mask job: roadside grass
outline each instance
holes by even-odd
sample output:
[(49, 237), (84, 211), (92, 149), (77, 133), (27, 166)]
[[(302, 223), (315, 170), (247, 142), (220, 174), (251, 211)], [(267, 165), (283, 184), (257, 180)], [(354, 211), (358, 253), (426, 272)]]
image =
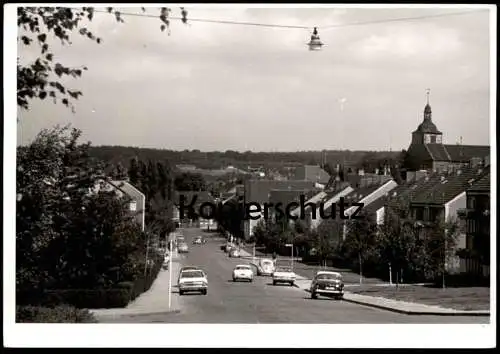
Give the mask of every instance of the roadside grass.
[(363, 295), (386, 298), (394, 300), (419, 303), (453, 309), (460, 310), (490, 310), (490, 287), (465, 287), (441, 288), (413, 285), (378, 287), (363, 285), (358, 287), (351, 287), (347, 290), (352, 293)]

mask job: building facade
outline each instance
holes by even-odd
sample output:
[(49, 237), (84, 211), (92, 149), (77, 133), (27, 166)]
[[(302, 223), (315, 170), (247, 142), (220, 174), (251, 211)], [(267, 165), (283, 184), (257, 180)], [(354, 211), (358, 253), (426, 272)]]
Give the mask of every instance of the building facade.
[(438, 130), (432, 119), (432, 110), (429, 101), (429, 96), (427, 96), (427, 103), (424, 109), (423, 121), (412, 134), (412, 140), (407, 152), (406, 168), (411, 171), (426, 170), (436, 172), (452, 171), (468, 165), (474, 159), (478, 160), (478, 163), (483, 163), (489, 158), (490, 152), (490, 146), (485, 146), (463, 145), (461, 142), (455, 145), (447, 144), (443, 144), (443, 133)]

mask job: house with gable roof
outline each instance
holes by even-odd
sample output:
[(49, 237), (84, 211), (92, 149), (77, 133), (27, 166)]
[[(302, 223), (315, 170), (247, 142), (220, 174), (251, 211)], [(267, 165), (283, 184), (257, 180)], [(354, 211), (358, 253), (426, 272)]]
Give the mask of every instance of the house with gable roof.
[(353, 189), (349, 184), (344, 182), (345, 183), (340, 183), (334, 188), (317, 193), (305, 201), (304, 207), (300, 206), (294, 209), (291, 213), (291, 215), (298, 217), (298, 220), (303, 220), (308, 227), (312, 229), (317, 228), (320, 222), (319, 220), (320, 216), (320, 210), (321, 204), (326, 216), (331, 212), (331, 206), (339, 201), (341, 197), (343, 197), (353, 191)]
[(127, 180), (110, 180), (105, 182), (101, 185), (96, 185), (93, 192), (98, 192), (99, 190), (108, 191), (115, 191), (118, 198), (129, 197), (129, 211), (133, 214), (136, 221), (140, 226), (142, 231), (146, 230), (145, 229), (145, 215), (146, 199), (145, 194), (135, 187)]

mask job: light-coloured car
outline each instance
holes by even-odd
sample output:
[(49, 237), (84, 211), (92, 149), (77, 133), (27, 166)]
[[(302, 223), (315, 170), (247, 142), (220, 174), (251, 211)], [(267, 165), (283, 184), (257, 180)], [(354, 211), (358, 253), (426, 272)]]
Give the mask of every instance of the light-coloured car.
[(177, 281), (179, 284), (180, 279), (180, 275), (181, 275), (183, 271), (198, 270), (203, 270), (200, 267), (196, 266), (185, 266), (181, 268), (179, 272), (179, 276)]
[(193, 244), (202, 244), (203, 242), (203, 238), (200, 236), (198, 236), (193, 239)]
[(189, 249), (187, 243), (183, 242), (178, 244), (178, 252), (181, 253), (188, 253), (189, 251)]
[(169, 253), (165, 253), (164, 258), (163, 264), (162, 265), (162, 269), (167, 270), (169, 266), (170, 256), (170, 254)]
[(316, 299), (318, 295), (332, 297), (338, 299), (342, 299), (344, 292), (344, 284), (343, 279), (341, 274), (337, 272), (327, 271), (319, 271), (312, 280), (310, 289), (311, 297), (312, 299)]
[(253, 281), (254, 274), (252, 269), (250, 265), (238, 265), (234, 268), (232, 277), (234, 282), (241, 280), (245, 280), (251, 282)]
[(279, 283), (287, 283), (291, 286), (293, 286), (296, 278), (296, 274), (288, 267), (276, 267), (276, 268), (272, 275), (273, 281), (273, 285), (275, 285)]
[(269, 259), (261, 259), (258, 264), (258, 275), (269, 276), (271, 276), (274, 272), (275, 267), (274, 262), (273, 260)]
[(229, 252), (229, 257), (237, 258), (241, 257), (241, 256), (240, 252), (238, 248), (231, 248), (231, 250)]
[(200, 269), (188, 269), (180, 272), (178, 283), (179, 291), (179, 295), (182, 295), (187, 292), (200, 292), (204, 295), (207, 295), (208, 287), (208, 280), (206, 275), (204, 271)]

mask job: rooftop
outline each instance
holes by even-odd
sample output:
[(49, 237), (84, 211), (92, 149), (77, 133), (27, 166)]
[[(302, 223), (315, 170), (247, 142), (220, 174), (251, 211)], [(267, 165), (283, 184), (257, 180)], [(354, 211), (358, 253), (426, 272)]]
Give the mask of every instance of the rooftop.
[(484, 170), (484, 172), (480, 178), (470, 187), (466, 190), (469, 192), (485, 192), (490, 193), (491, 188), (490, 173), (489, 166), (488, 168)]
[(315, 182), (322, 184), (327, 184), (331, 176), (318, 165), (303, 165), (305, 166), (300, 166), (295, 169), (293, 177), (292, 176), (293, 180), (305, 180)]
[(440, 178), (431, 178), (435, 182), (425, 190), (421, 191), (413, 198), (412, 203), (416, 203), (435, 204), (442, 205), (450, 201), (461, 193), (466, 191), (481, 175), (478, 175), (479, 168), (464, 168), (452, 174), (445, 174), (438, 176)]
[(314, 183), (310, 181), (292, 180), (286, 180), (282, 181), (278, 180), (252, 180), (254, 179), (246, 181), (245, 186), (245, 202), (247, 203), (254, 202), (262, 204), (269, 201), (269, 195), (272, 189), (284, 190), (315, 190)]

